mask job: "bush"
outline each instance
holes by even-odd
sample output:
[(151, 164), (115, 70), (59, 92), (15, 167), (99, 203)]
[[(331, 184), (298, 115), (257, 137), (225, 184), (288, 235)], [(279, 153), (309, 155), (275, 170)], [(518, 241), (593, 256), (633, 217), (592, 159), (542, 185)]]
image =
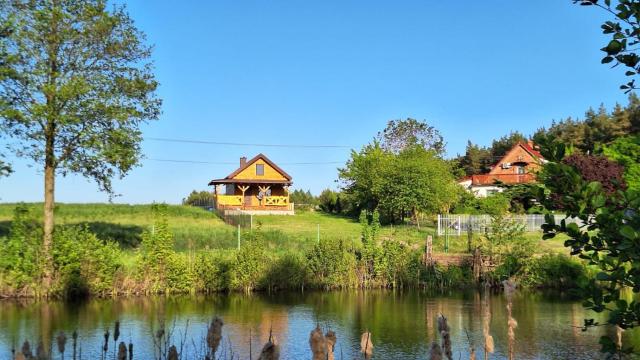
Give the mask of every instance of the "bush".
[(79, 297), (91, 294), (106, 295), (114, 292), (114, 281), (122, 265), (120, 261), (122, 254), (117, 244), (113, 242), (105, 242), (99, 239), (85, 227), (71, 227), (63, 228), (56, 228), (52, 249), (54, 268), (55, 290), (68, 297)]
[(540, 257), (534, 257), (525, 262), (518, 276), (520, 283), (524, 286), (563, 289), (577, 288), (583, 281), (590, 277), (586, 267), (579, 262), (563, 254), (547, 254)]
[(308, 271), (305, 258), (299, 254), (293, 253), (286, 253), (275, 260), (271, 265), (265, 277), (265, 285), (271, 290), (294, 289), (302, 289), (309, 280)]
[(241, 290), (248, 292), (258, 288), (264, 281), (266, 272), (270, 263), (270, 259), (265, 249), (264, 242), (259, 232), (254, 232), (249, 240), (245, 241), (237, 252), (231, 264), (230, 271), (230, 289), (237, 290)]
[(218, 251), (207, 251), (197, 253), (195, 257), (194, 271), (195, 281), (195, 287), (198, 292), (211, 293), (226, 290), (229, 286), (229, 281), (228, 274), (231, 261), (228, 256), (226, 257)]
[(339, 240), (327, 240), (315, 245), (306, 255), (307, 264), (309, 273), (314, 275), (310, 283), (313, 286), (328, 289), (353, 287), (357, 285), (356, 272), (356, 259), (354, 253), (346, 247), (343, 241)]
[(33, 293), (41, 275), (40, 250), (42, 237), (42, 233), (40, 229), (26, 206), (21, 205), (15, 208), (12, 222), (8, 237), (4, 238), (0, 238), (0, 273), (2, 273), (0, 284), (9, 288), (11, 292), (17, 292), (25, 294)]

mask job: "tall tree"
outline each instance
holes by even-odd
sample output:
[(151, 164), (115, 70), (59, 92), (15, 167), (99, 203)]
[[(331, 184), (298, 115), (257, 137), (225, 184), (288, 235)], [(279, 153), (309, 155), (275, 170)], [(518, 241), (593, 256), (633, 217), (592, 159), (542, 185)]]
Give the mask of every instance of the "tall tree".
[(445, 149), (445, 143), (443, 138), (439, 131), (425, 122), (410, 118), (404, 120), (393, 120), (389, 121), (385, 129), (381, 132), (379, 132), (376, 139), (384, 150), (392, 152), (396, 154), (408, 147), (418, 145), (427, 150), (433, 151), (439, 156), (443, 156)]
[(515, 132), (511, 132), (507, 135), (503, 136), (498, 139), (493, 140), (490, 150), (491, 151), (492, 163), (499, 161), (503, 156), (517, 144), (528, 140), (526, 136), (516, 130)]
[(96, 181), (100, 189), (113, 194), (111, 179), (115, 176), (123, 176), (140, 162), (141, 123), (159, 118), (161, 102), (154, 93), (158, 85), (152, 72), (151, 49), (145, 42), (145, 35), (138, 30), (123, 6), (113, 5), (107, 10), (107, 0), (15, 0), (0, 2), (0, 23), (10, 23), (7, 36), (2, 37), (0, 48), (5, 50), (10, 61), (4, 62), (0, 70), (4, 77), (0, 78), (0, 126), (11, 142), (16, 155), (29, 158), (44, 168), (44, 224), (43, 251), (45, 255), (44, 288), (50, 288), (52, 266), (51, 249), (54, 227), (54, 194), (56, 174), (77, 173)]

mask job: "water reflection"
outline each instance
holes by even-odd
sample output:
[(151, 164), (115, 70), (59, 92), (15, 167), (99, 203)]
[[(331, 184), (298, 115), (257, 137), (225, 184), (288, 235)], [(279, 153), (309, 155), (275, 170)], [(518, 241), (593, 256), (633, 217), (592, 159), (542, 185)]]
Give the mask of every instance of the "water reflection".
[[(337, 332), (336, 358), (352, 359), (358, 355), (359, 336), (366, 329), (372, 332), (376, 359), (424, 359), (431, 341), (437, 338), (436, 316), (443, 314), (448, 317), (454, 349), (454, 357), (468, 358), (469, 346), (475, 346), (477, 354), (482, 354), (482, 296), (476, 292), (454, 292), (443, 294), (430, 294), (422, 292), (347, 291), (331, 292), (260, 294), (249, 296), (235, 294), (211, 296), (131, 298), (112, 300), (93, 300), (82, 303), (19, 301), (0, 301), (0, 358), (7, 358), (14, 343), (17, 347), (26, 339), (35, 342), (42, 338), (47, 348), (59, 330), (69, 334), (77, 329), (80, 335), (83, 358), (99, 357), (104, 330), (112, 327), (116, 320), (121, 320), (121, 340), (134, 342), (136, 359), (152, 358), (153, 333), (164, 319), (167, 329), (173, 329), (176, 340), (185, 334), (190, 339), (185, 346), (188, 353), (199, 352), (200, 339), (204, 339), (207, 324), (215, 314), (224, 318), (224, 352), (231, 349), (242, 358), (249, 358), (249, 350), (256, 356), (272, 330), (281, 345), (283, 359), (310, 359), (308, 334), (317, 324)], [(608, 329), (600, 328), (583, 332), (579, 329), (587, 315), (579, 303), (556, 296), (520, 292), (514, 296), (513, 315), (517, 321), (515, 352), (518, 359), (578, 359), (599, 358), (597, 339)], [(506, 300), (502, 294), (489, 295), (491, 312), (491, 330), (496, 346), (492, 359), (505, 358), (507, 351), (507, 327)], [(638, 331), (624, 333), (624, 342), (638, 343)]]

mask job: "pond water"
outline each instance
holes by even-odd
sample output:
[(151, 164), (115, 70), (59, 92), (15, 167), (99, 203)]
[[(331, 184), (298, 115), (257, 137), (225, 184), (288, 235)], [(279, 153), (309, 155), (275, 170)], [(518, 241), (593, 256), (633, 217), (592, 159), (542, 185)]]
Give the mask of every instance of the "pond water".
[[(337, 333), (336, 359), (359, 359), (360, 334), (367, 328), (372, 334), (375, 359), (425, 359), (431, 342), (437, 335), (436, 316), (441, 313), (448, 317), (452, 336), (454, 359), (468, 359), (470, 342), (475, 345), (478, 360), (482, 358), (483, 301), (479, 292), (428, 293), (416, 291), (402, 292), (380, 291), (348, 291), (241, 295), (229, 294), (211, 296), (155, 297), (126, 298), (113, 300), (96, 299), (78, 303), (23, 301), (0, 301), (0, 359), (10, 358), (12, 345), (19, 345), (26, 339), (33, 343), (43, 339), (45, 346), (55, 347), (54, 337), (62, 330), (69, 336), (75, 330), (79, 332), (82, 358), (99, 359), (105, 330), (109, 328), (112, 334), (115, 321), (121, 321), (121, 341), (133, 342), (135, 359), (153, 359), (153, 335), (163, 320), (168, 331), (172, 329), (176, 344), (186, 334), (183, 359), (191, 359), (201, 353), (207, 325), (215, 314), (226, 322), (223, 328), (224, 344), (219, 354), (228, 356), (233, 351), (235, 358), (248, 359), (250, 351), (255, 360), (271, 329), (281, 347), (281, 359), (310, 359), (308, 335), (317, 323), (324, 329), (331, 329)], [(585, 311), (579, 303), (556, 295), (522, 292), (516, 292), (513, 302), (513, 315), (517, 322), (515, 349), (517, 359), (597, 359), (603, 357), (597, 352), (599, 335), (613, 331), (602, 326), (583, 333), (580, 328), (585, 317), (599, 317)], [(495, 341), (495, 352), (490, 359), (505, 359), (507, 354), (506, 300), (503, 294), (492, 294), (489, 298), (491, 313), (491, 332)], [(640, 343), (636, 332), (624, 333), (624, 343)], [(112, 340), (109, 345), (110, 355), (114, 346)]]

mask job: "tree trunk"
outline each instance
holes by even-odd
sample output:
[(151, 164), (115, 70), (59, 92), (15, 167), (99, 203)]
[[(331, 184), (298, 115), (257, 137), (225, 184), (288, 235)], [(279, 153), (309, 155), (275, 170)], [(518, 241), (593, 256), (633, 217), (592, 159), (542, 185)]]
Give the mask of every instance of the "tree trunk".
[(43, 227), (43, 245), (42, 247), (44, 259), (43, 288), (44, 292), (48, 297), (51, 286), (53, 268), (52, 251), (52, 247), (54, 227), (54, 208), (55, 204), (54, 197), (55, 173), (55, 168), (53, 162), (53, 146), (51, 149), (51, 154), (47, 151), (45, 164), (44, 185), (44, 214), (43, 218), (44, 222)]

